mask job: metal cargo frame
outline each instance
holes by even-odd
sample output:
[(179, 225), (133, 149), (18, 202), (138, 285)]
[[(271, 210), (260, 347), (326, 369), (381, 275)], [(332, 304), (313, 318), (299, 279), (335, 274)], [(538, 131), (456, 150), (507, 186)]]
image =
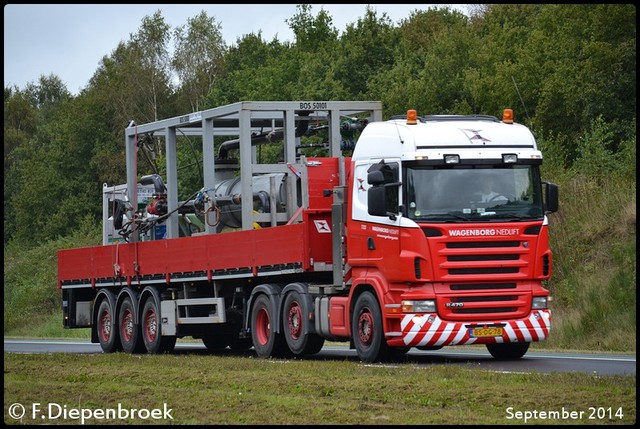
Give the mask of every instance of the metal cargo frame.
[[(125, 131), (127, 171), (127, 192), (133, 207), (137, 207), (137, 141), (139, 135), (147, 133), (165, 137), (166, 155), (166, 178), (168, 211), (173, 213), (167, 220), (167, 238), (179, 237), (177, 180), (176, 137), (178, 131), (187, 136), (202, 136), (204, 189), (212, 190), (218, 181), (214, 150), (214, 138), (218, 136), (239, 136), (241, 198), (244, 202), (253, 199), (252, 178), (254, 174), (272, 173), (296, 173), (303, 181), (301, 185), (302, 209), (308, 204), (308, 196), (305, 191), (305, 165), (296, 161), (296, 142), (295, 127), (296, 116), (306, 115), (312, 120), (320, 120), (329, 122), (329, 157), (341, 157), (340, 118), (364, 115), (370, 121), (382, 121), (382, 106), (380, 101), (245, 101), (141, 125), (131, 124)], [(251, 143), (252, 132), (267, 129), (284, 129), (284, 164), (257, 164), (255, 147)], [(301, 208), (296, 202), (295, 177), (288, 174), (287, 213), (279, 213), (278, 221), (292, 221), (297, 218)], [(273, 214), (254, 214), (251, 204), (242, 204), (242, 230), (251, 230), (254, 222), (265, 222), (273, 218)], [(215, 229), (206, 223), (206, 234), (215, 233)], [(340, 174), (340, 184), (345, 185), (344, 174)], [(215, 201), (213, 191), (208, 191), (210, 200)], [(132, 241), (138, 240), (134, 233)]]

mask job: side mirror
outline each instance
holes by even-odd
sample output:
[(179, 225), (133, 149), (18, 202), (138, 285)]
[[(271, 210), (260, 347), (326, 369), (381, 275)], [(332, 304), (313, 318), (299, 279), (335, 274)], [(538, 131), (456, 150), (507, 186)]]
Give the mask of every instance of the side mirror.
[(367, 198), (368, 214), (375, 216), (388, 216), (391, 220), (395, 220), (396, 216), (399, 212), (399, 182), (379, 185), (370, 187), (367, 191)]
[(368, 172), (367, 179), (368, 184), (374, 186), (384, 184), (385, 180), (383, 172), (379, 170)]
[(376, 186), (368, 189), (367, 196), (368, 214), (375, 216), (385, 216), (387, 212), (386, 209), (386, 203), (385, 186)]
[(398, 180), (398, 169), (397, 165), (393, 166), (381, 160), (379, 163), (371, 165), (367, 171), (367, 181), (371, 186), (367, 191), (367, 198), (368, 214), (375, 216), (388, 216), (391, 220), (395, 220), (396, 216), (399, 212), (399, 188), (401, 184)]
[(545, 199), (544, 205), (545, 209), (545, 214), (552, 213), (556, 212), (559, 208), (559, 204), (558, 185), (548, 182), (543, 182), (543, 185), (545, 185), (545, 193), (544, 191)]

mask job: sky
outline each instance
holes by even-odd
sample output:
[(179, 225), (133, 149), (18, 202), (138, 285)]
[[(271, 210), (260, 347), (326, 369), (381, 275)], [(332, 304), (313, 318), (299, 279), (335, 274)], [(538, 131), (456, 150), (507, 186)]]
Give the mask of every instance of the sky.
[[(97, 69), (103, 57), (111, 55), (120, 42), (127, 42), (131, 34), (137, 33), (144, 17), (152, 16), (158, 9), (172, 31), (176, 28), (187, 24), (188, 19), (196, 17), (203, 10), (220, 25), (223, 37), (227, 45), (235, 44), (238, 38), (246, 34), (261, 32), (263, 40), (270, 41), (276, 36), (281, 42), (293, 40), (293, 34), (286, 22), (297, 13), (296, 4), (159, 4), (4, 4), (4, 85), (24, 89), (28, 83), (37, 84), (40, 77), (53, 74), (59, 77), (74, 96), (84, 88)], [(341, 32), (364, 16), (367, 4), (311, 4), (311, 13), (314, 17), (323, 8), (332, 18), (334, 27)], [(380, 18), (384, 12), (396, 26), (402, 20), (408, 18), (413, 11), (448, 6), (435, 4), (370, 4)], [(450, 5), (466, 14), (465, 4)]]

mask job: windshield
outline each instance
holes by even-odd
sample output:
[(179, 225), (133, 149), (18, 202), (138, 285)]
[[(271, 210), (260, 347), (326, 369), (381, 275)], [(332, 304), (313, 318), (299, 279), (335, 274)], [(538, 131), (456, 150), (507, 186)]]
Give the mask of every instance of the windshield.
[(461, 221), (526, 220), (541, 219), (543, 215), (541, 188), (538, 165), (502, 165), (498, 166), (482, 165), (434, 166), (413, 166), (407, 165), (405, 169), (404, 199), (408, 217), (418, 222), (442, 222)]

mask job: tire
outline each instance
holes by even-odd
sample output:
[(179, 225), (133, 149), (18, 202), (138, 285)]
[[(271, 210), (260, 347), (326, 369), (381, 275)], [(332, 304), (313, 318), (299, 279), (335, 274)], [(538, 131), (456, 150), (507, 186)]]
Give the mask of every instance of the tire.
[(119, 308), (118, 315), (118, 321), (120, 341), (124, 351), (128, 353), (141, 353), (146, 351), (141, 335), (140, 325), (136, 322), (136, 314), (134, 305), (130, 296), (125, 296)]
[(100, 303), (96, 318), (96, 327), (98, 339), (103, 352), (110, 353), (121, 350), (121, 346), (117, 329), (115, 313), (108, 299), (103, 299)]
[(323, 347), (326, 339), (316, 334), (307, 334), (307, 343), (303, 351), (303, 355), (311, 355), (319, 353)]
[(142, 337), (146, 351), (152, 354), (164, 353), (173, 351), (177, 338), (174, 336), (162, 336), (161, 317), (158, 304), (151, 294), (146, 300), (143, 309), (141, 319), (141, 327)]
[(226, 336), (218, 334), (211, 334), (202, 337), (202, 341), (206, 348), (210, 351), (218, 351), (226, 349), (229, 344), (229, 340)]
[(500, 360), (515, 360), (519, 359), (527, 353), (530, 343), (527, 342), (523, 343), (507, 343), (485, 344), (489, 352), (495, 359)]
[(387, 360), (391, 362), (402, 362), (407, 360), (407, 354), (412, 347), (389, 347), (387, 353)]
[(389, 350), (384, 337), (382, 318), (380, 307), (373, 293), (365, 290), (357, 299), (352, 316), (352, 338), (359, 358), (364, 362), (368, 363), (384, 361), (389, 358)]
[(306, 315), (308, 310), (305, 307), (304, 297), (298, 291), (292, 291), (287, 293), (283, 308), (282, 327), (283, 333), (288, 347), (294, 355), (299, 356), (318, 353), (324, 344), (324, 338), (321, 337), (314, 333), (310, 333), (306, 324), (310, 323)]
[(230, 340), (229, 345), (230, 349), (231, 349), (235, 351), (246, 351), (252, 348), (253, 346), (252, 338), (234, 338)]
[(283, 335), (273, 331), (273, 324), (276, 320), (277, 315), (273, 314), (271, 302), (267, 295), (261, 294), (257, 296), (252, 308), (251, 315), (251, 330), (253, 345), (259, 358), (276, 357), (288, 357), (291, 353)]

